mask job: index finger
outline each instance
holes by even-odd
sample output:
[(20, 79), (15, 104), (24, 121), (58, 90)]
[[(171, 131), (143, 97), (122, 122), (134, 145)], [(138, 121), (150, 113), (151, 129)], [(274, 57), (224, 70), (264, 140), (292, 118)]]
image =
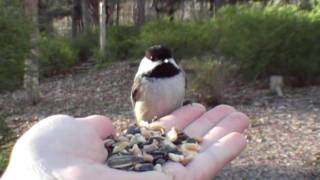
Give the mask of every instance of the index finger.
[(152, 123), (154, 124), (158, 124), (163, 127), (167, 130), (169, 130), (173, 127), (182, 130), (186, 127), (192, 122), (197, 119), (203, 114), (205, 113), (206, 109), (203, 105), (196, 103), (192, 103), (194, 104), (187, 105), (182, 107), (170, 114), (159, 119), (159, 121)]

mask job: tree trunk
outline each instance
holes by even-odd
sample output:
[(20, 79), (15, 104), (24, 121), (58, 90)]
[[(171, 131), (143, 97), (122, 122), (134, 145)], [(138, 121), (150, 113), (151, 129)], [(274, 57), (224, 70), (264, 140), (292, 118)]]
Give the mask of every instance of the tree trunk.
[(215, 14), (215, 1), (213, 0), (209, 0), (209, 12), (210, 16), (215, 16), (216, 12)]
[(183, 21), (184, 21), (185, 11), (185, 1), (182, 1), (181, 10), (181, 15), (180, 20)]
[(135, 22), (136, 26), (139, 26), (140, 27), (144, 25), (145, 21), (145, 0), (136, 0), (136, 6), (137, 4), (136, 8), (137, 6), (136, 11)]
[(199, 14), (198, 12), (199, 16), (199, 19), (205, 18), (206, 16), (205, 2), (206, 3), (204, 0), (200, 0), (202, 1), (199, 1)]
[(219, 8), (223, 6), (224, 2), (224, 0), (210, 0), (209, 3), (210, 3), (209, 8), (210, 17), (211, 16), (216, 16), (216, 13)]
[(73, 0), (72, 5), (73, 3), (72, 10), (72, 37), (76, 37), (77, 33), (80, 31), (81, 27), (81, 5), (80, 0)]
[(87, 0), (81, 0), (81, 9), (82, 19), (83, 29), (85, 32), (89, 30), (90, 28), (90, 17), (89, 6)]
[(107, 0), (100, 0), (99, 5), (99, 13), (100, 31), (100, 55), (101, 61), (106, 55), (106, 3), (105, 1)]
[(45, 4), (44, 0), (39, 0), (38, 13), (38, 17), (39, 31), (41, 32), (52, 33), (54, 31), (53, 24), (53, 17), (48, 13), (48, 9), (49, 9), (47, 4)]
[(119, 26), (120, 16), (120, 0), (117, 0), (116, 4), (117, 2), (116, 7), (116, 26)]
[(162, 15), (161, 8), (162, 10), (161, 5), (161, 1), (159, 0), (153, 0), (152, 3), (152, 7), (153, 5), (156, 14), (156, 18), (159, 19), (163, 16), (160, 15)]
[(312, 4), (311, 6), (310, 0), (300, 0), (299, 4), (299, 8), (305, 10), (311, 10), (312, 8)]
[(38, 103), (40, 99), (39, 78), (39, 70), (37, 42), (39, 38), (39, 34), (38, 13), (38, 6), (39, 1), (37, 0), (25, 0), (25, 11), (27, 16), (31, 21), (33, 25), (34, 29), (31, 35), (30, 43), (31, 45), (31, 49), (30, 53), (26, 59), (25, 60), (24, 86), (25, 89), (27, 94), (26, 94), (28, 102), (30, 102), (34, 104)]

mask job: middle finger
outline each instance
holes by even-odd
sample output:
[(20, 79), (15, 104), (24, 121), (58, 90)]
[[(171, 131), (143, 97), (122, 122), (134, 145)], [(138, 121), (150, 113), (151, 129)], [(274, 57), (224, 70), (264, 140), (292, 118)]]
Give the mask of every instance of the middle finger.
[(217, 124), (225, 117), (229, 114), (233, 112), (235, 112), (235, 110), (233, 107), (225, 105), (220, 105), (202, 115), (200, 118), (194, 121), (188, 126), (184, 130), (186, 134), (192, 137), (201, 137), (205, 135), (209, 130)]

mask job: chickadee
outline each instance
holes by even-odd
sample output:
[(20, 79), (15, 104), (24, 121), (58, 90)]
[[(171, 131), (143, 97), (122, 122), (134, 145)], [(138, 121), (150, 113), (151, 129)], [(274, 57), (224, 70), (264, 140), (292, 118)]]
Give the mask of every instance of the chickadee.
[(169, 48), (161, 45), (151, 46), (146, 52), (144, 57), (141, 61), (133, 83), (131, 94), (131, 99), (133, 106), (135, 115), (138, 123), (145, 121), (150, 122), (169, 114), (178, 108), (182, 106), (184, 101), (186, 80), (184, 72), (176, 63)]

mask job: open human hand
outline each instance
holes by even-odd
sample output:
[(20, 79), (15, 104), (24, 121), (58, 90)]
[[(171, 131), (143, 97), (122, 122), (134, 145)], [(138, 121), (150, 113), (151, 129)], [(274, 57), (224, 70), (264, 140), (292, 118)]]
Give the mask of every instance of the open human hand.
[(144, 172), (128, 172), (109, 168), (104, 163), (108, 155), (107, 151), (104, 147), (103, 140), (114, 133), (114, 129), (110, 120), (103, 116), (99, 116), (95, 115), (84, 118), (74, 118), (70, 116), (62, 115), (55, 115), (47, 118), (35, 125), (22, 136), (17, 142), (13, 149), (8, 167), (1, 180), (33, 179), (32, 180), (103, 180), (140, 180), (145, 179), (164, 180), (169, 179), (182, 180), (203, 180), (210, 179), (216, 175), (224, 166), (238, 155), (246, 145), (246, 141), (241, 133), (248, 127), (248, 117), (242, 113), (229, 106), (223, 105), (218, 106), (211, 110), (206, 112), (205, 108), (199, 104), (191, 104), (193, 105), (184, 106), (169, 115), (162, 118), (157, 122), (168, 130), (172, 127), (183, 129), (186, 134), (190, 136), (201, 136), (205, 139), (202, 144), (200, 152), (186, 167), (178, 163), (170, 162), (166, 163), (163, 168), (164, 173), (154, 171)]

